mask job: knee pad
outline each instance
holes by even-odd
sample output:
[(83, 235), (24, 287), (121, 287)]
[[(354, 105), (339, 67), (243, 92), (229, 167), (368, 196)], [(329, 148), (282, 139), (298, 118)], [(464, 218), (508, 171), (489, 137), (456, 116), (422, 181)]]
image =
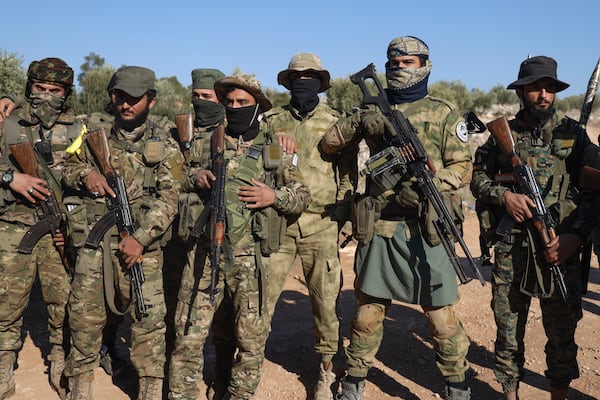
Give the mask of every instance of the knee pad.
[(433, 336), (438, 339), (448, 339), (454, 336), (458, 327), (458, 321), (453, 311), (452, 306), (445, 306), (440, 308), (424, 309), (428, 325), (432, 335)]
[(359, 306), (353, 325), (354, 329), (360, 332), (370, 333), (380, 328), (382, 325), (383, 320), (385, 316), (385, 307), (381, 305), (375, 304), (368, 304)]

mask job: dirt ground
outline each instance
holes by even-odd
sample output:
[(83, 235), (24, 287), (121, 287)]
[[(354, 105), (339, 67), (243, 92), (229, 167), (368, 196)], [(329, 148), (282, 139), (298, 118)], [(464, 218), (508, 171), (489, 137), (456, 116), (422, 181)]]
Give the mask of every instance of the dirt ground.
[[(377, 360), (368, 377), (365, 395), (367, 400), (404, 399), (442, 399), (443, 383), (435, 366), (433, 352), (427, 328), (419, 308), (395, 302), (385, 322), (385, 335)], [(267, 345), (266, 363), (256, 399), (303, 400), (308, 398), (317, 377), (318, 359), (313, 350), (312, 322), (309, 302), (300, 267), (296, 265), (288, 278), (273, 321), (273, 331)], [(492, 373), (495, 326), (490, 308), (491, 288), (489, 284), (484, 287), (474, 280), (460, 288), (461, 300), (456, 309), (472, 341), (468, 358), (472, 365), (468, 375), (474, 399), (501, 399), (501, 390)], [(24, 332), (25, 344), (18, 357), (18, 366), (15, 372), (16, 394), (12, 399), (59, 399), (48, 384), (47, 361), (49, 350), (44, 309), (41, 305), (39, 288), (35, 289), (24, 319)], [(579, 324), (576, 339), (579, 349), (580, 378), (573, 382), (569, 395), (570, 400), (600, 398), (600, 392), (600, 276), (597, 259), (594, 255), (588, 293), (583, 300), (584, 315)], [(521, 390), (521, 399), (549, 399), (548, 384), (544, 377), (545, 359), (543, 352), (545, 341), (538, 302), (533, 300), (527, 328), (526, 374)], [(95, 371), (94, 398), (103, 400), (135, 399), (135, 378), (131, 373), (112, 378), (99, 368)], [(342, 335), (347, 346), (350, 325), (356, 306), (352, 288), (353, 273), (352, 266), (354, 247), (350, 245), (341, 251), (344, 276), (344, 283), (339, 302)], [(473, 211), (468, 211), (465, 226), (465, 239), (474, 257), (479, 256), (477, 219)], [(206, 351), (206, 379), (211, 376), (214, 357), (210, 346)], [(343, 355), (336, 358), (337, 374), (343, 374)], [(491, 268), (482, 268), (483, 276), (489, 281)], [(122, 337), (124, 347), (127, 341)]]

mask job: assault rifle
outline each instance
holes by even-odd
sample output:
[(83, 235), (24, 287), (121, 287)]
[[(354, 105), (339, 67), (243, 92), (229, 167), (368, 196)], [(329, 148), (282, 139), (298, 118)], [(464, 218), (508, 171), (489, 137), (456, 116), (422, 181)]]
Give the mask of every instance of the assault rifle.
[[(116, 195), (116, 198), (106, 197), (106, 203), (109, 210), (92, 228), (85, 243), (86, 246), (94, 249), (98, 248), (106, 233), (116, 224), (121, 239), (133, 235), (136, 229), (127, 195), (125, 183), (123, 177), (119, 175), (113, 167), (110, 160), (110, 150), (104, 128), (87, 133), (86, 140), (98, 164), (100, 171), (106, 178), (107, 182)], [(142, 291), (142, 285), (145, 279), (142, 264), (141, 256), (130, 269), (132, 289), (136, 305), (136, 315), (138, 319), (145, 317), (147, 313)]]
[[(18, 252), (26, 254), (31, 254), (38, 241), (44, 236), (49, 233), (54, 239), (57, 231), (61, 232), (65, 244), (56, 247), (65, 268), (69, 274), (73, 274), (73, 258), (68, 254), (70, 248), (68, 244), (66, 215), (64, 214), (61, 206), (53, 190), (48, 188), (50, 195), (43, 200), (36, 202), (39, 213), (39, 221), (29, 229), (21, 240), (18, 246)], [(39, 178), (38, 169), (39, 164), (35, 151), (31, 142), (28, 141), (9, 145), (11, 153), (16, 163), (23, 172), (28, 175)]]
[[(471, 278), (467, 277), (455, 250), (451, 235), (459, 243), (473, 271), (483, 286), (485, 282), (459, 230), (455, 224), (444, 202), (433, 181), (435, 168), (418, 137), (415, 129), (400, 111), (392, 109), (388, 102), (385, 92), (377, 77), (374, 65), (371, 63), (362, 70), (350, 76), (351, 81), (359, 86), (363, 94), (363, 105), (372, 104), (377, 106), (393, 127), (394, 133), (385, 137), (393, 147), (394, 158), (407, 167), (407, 171), (415, 177), (419, 186), (425, 197), (430, 203), (438, 217), (434, 224), (441, 241), (459, 279), (462, 284), (469, 282)], [(373, 95), (367, 86), (368, 78), (376, 84), (377, 93)]]
[(176, 127), (178, 135), (178, 141), (180, 145), (181, 150), (186, 160), (188, 159), (191, 147), (191, 143), (193, 139), (193, 114), (190, 113), (186, 114), (179, 114), (175, 116)]
[(223, 250), (226, 225), (225, 189), (226, 173), (226, 165), (224, 157), (225, 139), (224, 125), (219, 125), (213, 132), (211, 138), (212, 160), (212, 171), (216, 179), (212, 184), (210, 204), (204, 210), (202, 214), (196, 222), (190, 234), (191, 237), (197, 240), (201, 238), (203, 232), (208, 223), (210, 230), (210, 256), (211, 268), (210, 299), (211, 305), (215, 301), (215, 292), (221, 255), (223, 254)]
[[(532, 170), (528, 165), (524, 164), (515, 152), (513, 139), (510, 127), (506, 117), (501, 117), (488, 123), (487, 127), (501, 151), (505, 155), (509, 157), (513, 170), (517, 191), (522, 194), (526, 195), (535, 203), (535, 207), (530, 210), (532, 214), (531, 223), (535, 229), (543, 243), (547, 244), (556, 237), (555, 227), (555, 223), (551, 215), (545, 205), (537, 183)], [(562, 298), (566, 302), (568, 294), (564, 279), (563, 274), (558, 265), (550, 263), (549, 267)], [(506, 216), (513, 222), (512, 218)]]

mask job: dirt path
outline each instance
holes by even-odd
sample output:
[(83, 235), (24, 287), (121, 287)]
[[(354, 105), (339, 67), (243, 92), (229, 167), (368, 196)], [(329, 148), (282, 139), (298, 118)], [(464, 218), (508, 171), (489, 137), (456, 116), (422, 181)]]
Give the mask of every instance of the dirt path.
[[(434, 363), (434, 355), (425, 323), (418, 308), (395, 302), (385, 323), (385, 336), (374, 367), (369, 374), (365, 396), (366, 400), (405, 399), (441, 399), (443, 384)], [(313, 351), (312, 324), (309, 303), (300, 268), (296, 266), (289, 276), (273, 322), (273, 331), (267, 345), (267, 359), (256, 399), (305, 400), (316, 380), (318, 360)], [(469, 356), (471, 367), (469, 374), (474, 399), (501, 399), (501, 390), (494, 377), (492, 370), (495, 327), (490, 307), (490, 285), (483, 287), (475, 280), (461, 287), (461, 301), (456, 309), (472, 341)], [(39, 292), (35, 292), (25, 318), (25, 345), (19, 355), (18, 368), (15, 372), (17, 393), (12, 399), (59, 399), (48, 386), (46, 360), (48, 349), (45, 313), (40, 306)], [(597, 260), (594, 256), (588, 295), (583, 298), (584, 315), (577, 332), (581, 377), (572, 384), (569, 400), (600, 398), (600, 273)], [(522, 399), (549, 399), (548, 385), (544, 377), (545, 359), (543, 351), (545, 341), (538, 302), (533, 300), (527, 330), (526, 376), (521, 389)], [(339, 306), (345, 346), (348, 342), (349, 327), (355, 311), (355, 303), (352, 287), (352, 266), (353, 248), (349, 245), (342, 253), (344, 272), (344, 284)], [(95, 373), (94, 391), (96, 399), (120, 400), (133, 398), (135, 383), (131, 376), (112, 380), (99, 368)], [(477, 236), (478, 232), (476, 216), (469, 211), (465, 227), (465, 239), (474, 257), (479, 255)], [(212, 374), (213, 353), (209, 347), (206, 352), (207, 377)], [(343, 357), (338, 357), (338, 373), (343, 371)], [(487, 281), (491, 275), (487, 267), (482, 271)]]

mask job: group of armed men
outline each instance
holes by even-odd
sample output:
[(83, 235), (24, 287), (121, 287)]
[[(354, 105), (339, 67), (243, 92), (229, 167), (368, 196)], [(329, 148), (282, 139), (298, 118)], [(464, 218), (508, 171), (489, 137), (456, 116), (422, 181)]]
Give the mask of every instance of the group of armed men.
[[(318, 95), (330, 88), (330, 75), (314, 53), (297, 53), (278, 75), (278, 82), (291, 92), (290, 104), (274, 108), (255, 78), (241, 74), (227, 76), (215, 69), (192, 70), (193, 137), (183, 140), (184, 127), (149, 115), (157, 100), (154, 71), (140, 66), (121, 66), (109, 80), (106, 113), (75, 117), (66, 104), (73, 87), (73, 70), (58, 57), (30, 63), (24, 96), (2, 97), (0, 253), (0, 400), (15, 395), (13, 369), (22, 341), (22, 320), (37, 275), (48, 312), (50, 383), (62, 399), (92, 399), (94, 369), (98, 366), (103, 337), (117, 315), (131, 314), (131, 362), (140, 378), (138, 399), (199, 399), (205, 341), (211, 332), (215, 351), (214, 379), (207, 392), (208, 399), (251, 399), (257, 390), (276, 304), (296, 256), (300, 258), (312, 307), (316, 353), (320, 356), (318, 379), (309, 394), (312, 399), (362, 400), (368, 374), (383, 338), (383, 322), (393, 300), (421, 305), (429, 329), (437, 366), (445, 382), (445, 399), (458, 400), (480, 398), (468, 387), (468, 333), (453, 309), (459, 298), (457, 278), (433, 210), (423, 184), (407, 165), (426, 162), (434, 188), (457, 226), (463, 219), (459, 190), (469, 185), (478, 202), (483, 236), (494, 249), (491, 304), (497, 328), (494, 371), (506, 399), (519, 399), (518, 388), (524, 373), (524, 334), (531, 297), (539, 297), (547, 341), (545, 349), (551, 400), (566, 399), (570, 381), (579, 377), (574, 333), (582, 312), (581, 249), (592, 239), (594, 193), (578, 184), (584, 166), (598, 168), (600, 150), (577, 122), (553, 108), (556, 93), (570, 86), (558, 79), (555, 59), (541, 55), (522, 61), (517, 80), (508, 85), (521, 100), (521, 109), (507, 124), (512, 147), (507, 154), (493, 134), (471, 157), (469, 130), (461, 112), (451, 103), (428, 95), (428, 80), (432, 66), (427, 44), (414, 36), (395, 37), (387, 47), (385, 100), (395, 115), (405, 117), (418, 140), (399, 149), (401, 132), (379, 108), (367, 105), (347, 114), (330, 108)], [(337, 305), (342, 283), (338, 246), (340, 228), (351, 220), (357, 245), (354, 264), (357, 307), (345, 353), (347, 369), (343, 374), (332, 364), (341, 344)], [(363, 139), (371, 154), (364, 193), (357, 193), (357, 155)], [(517, 186), (515, 159), (528, 168), (542, 202)], [(531, 222), (542, 214), (547, 225), (545, 238)], [(415, 143), (426, 153), (426, 160), (412, 157)], [(498, 225), (508, 226), (507, 235), (498, 235)]]

